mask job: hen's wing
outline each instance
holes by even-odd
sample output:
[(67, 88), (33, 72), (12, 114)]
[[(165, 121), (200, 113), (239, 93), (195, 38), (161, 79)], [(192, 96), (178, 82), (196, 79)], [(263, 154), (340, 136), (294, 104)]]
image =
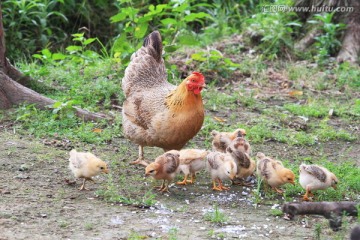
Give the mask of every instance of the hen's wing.
[(304, 170), (310, 174), (312, 175), (320, 181), (323, 182), (327, 181), (326, 180), (326, 174), (323, 170), (323, 169), (318, 166), (314, 165), (308, 165), (304, 167)]
[(172, 86), (167, 81), (167, 76), (163, 58), (162, 57), (162, 53), (163, 47), (160, 33), (158, 31), (154, 31), (148, 35), (145, 39), (142, 47), (136, 52), (132, 55), (130, 63), (125, 70), (125, 74), (122, 80), (122, 88), (127, 98), (130, 95), (135, 92), (143, 91), (147, 91), (153, 87), (158, 87), (159, 85)]

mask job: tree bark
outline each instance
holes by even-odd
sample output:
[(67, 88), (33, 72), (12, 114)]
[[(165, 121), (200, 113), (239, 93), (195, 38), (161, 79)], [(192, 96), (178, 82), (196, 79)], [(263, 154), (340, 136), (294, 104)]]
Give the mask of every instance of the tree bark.
[[(10, 64), (10, 63), (6, 58), (6, 48), (4, 34), (4, 30), (2, 20), (2, 16), (1, 1), (0, 4), (0, 109), (6, 109), (10, 108), (15, 105), (24, 104), (22, 103), (34, 104), (38, 107), (45, 110), (47, 106), (52, 105), (55, 101), (40, 94), (28, 88), (30, 78), (24, 75), (18, 70)], [(106, 119), (107, 116), (103, 114), (92, 113), (88, 111), (75, 107), (74, 107), (76, 115), (86, 121)]]
[(328, 219), (329, 219), (329, 224), (333, 231), (337, 231), (340, 229), (342, 222), (342, 217), (344, 213), (350, 216), (357, 216), (358, 212), (356, 206), (360, 203), (352, 202), (347, 202), (312, 202), (290, 203), (285, 203), (282, 208), (283, 213), (286, 214), (284, 218), (289, 220), (293, 219), (297, 215), (303, 215), (308, 214), (321, 215)]
[[(337, 61), (341, 62), (348, 61), (353, 63), (357, 63), (360, 53), (360, 0), (297, 0), (294, 6), (301, 7), (307, 7), (317, 9), (315, 10), (320, 10), (324, 7), (331, 7), (329, 9), (344, 9), (344, 7), (352, 7), (353, 12), (343, 12), (339, 11), (335, 12), (333, 21), (337, 22), (342, 22), (347, 24), (346, 29), (341, 37), (342, 41), (342, 45), (340, 50), (337, 54)], [(303, 51), (310, 46), (315, 42), (315, 37), (318, 35), (314, 29), (312, 29), (295, 45), (295, 49), (299, 51)], [(303, 11), (305, 12), (298, 12), (298, 16), (301, 18), (304, 23), (315, 14), (320, 12)]]

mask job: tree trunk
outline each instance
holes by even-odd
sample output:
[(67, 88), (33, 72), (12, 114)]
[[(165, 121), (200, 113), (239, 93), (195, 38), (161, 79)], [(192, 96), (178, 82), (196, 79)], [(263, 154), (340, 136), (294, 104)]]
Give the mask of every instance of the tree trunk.
[(283, 213), (286, 214), (284, 218), (289, 220), (293, 219), (297, 215), (303, 215), (308, 214), (321, 215), (328, 219), (329, 219), (329, 224), (333, 231), (337, 231), (340, 229), (342, 222), (342, 217), (344, 213), (350, 216), (357, 216), (358, 212), (356, 206), (359, 204), (355, 202), (303, 202), (301, 203), (285, 203), (282, 208)]
[[(347, 24), (346, 29), (342, 37), (342, 45), (340, 50), (337, 55), (337, 61), (341, 62), (346, 61), (353, 62), (353, 63), (357, 62), (359, 57), (360, 51), (360, 0), (297, 0), (294, 6), (301, 7), (309, 7), (311, 10), (313, 7), (317, 10), (326, 9), (339, 9), (334, 15), (334, 22), (342, 22)], [(315, 37), (318, 36), (317, 32), (313, 29), (306, 33), (305, 32), (305, 36), (299, 42), (295, 44), (295, 49), (299, 51), (303, 51), (310, 46), (315, 42)], [(303, 12), (299, 12), (297, 13), (304, 23), (314, 15), (321, 12), (317, 12), (305, 11)], [(344, 12), (338, 11), (346, 7), (351, 7), (352, 11), (348, 12)]]
[[(24, 75), (14, 67), (10, 63), (6, 58), (6, 50), (4, 34), (4, 30), (2, 20), (2, 16), (1, 1), (0, 4), (0, 109), (6, 109), (10, 108), (15, 105), (18, 105), (23, 103), (34, 104), (38, 107), (45, 110), (47, 105), (52, 105), (55, 101), (40, 94), (28, 88), (30, 78)], [(77, 116), (84, 119), (85, 121), (94, 120), (98, 120), (108, 118), (102, 114), (92, 113), (82, 109), (74, 107)]]
[(349, 16), (349, 20), (347, 24), (347, 28), (342, 42), (342, 47), (338, 54), (337, 59), (337, 61), (341, 62), (346, 61), (353, 62), (357, 62), (360, 52), (360, 3), (358, 2), (357, 2), (353, 4), (354, 10)]

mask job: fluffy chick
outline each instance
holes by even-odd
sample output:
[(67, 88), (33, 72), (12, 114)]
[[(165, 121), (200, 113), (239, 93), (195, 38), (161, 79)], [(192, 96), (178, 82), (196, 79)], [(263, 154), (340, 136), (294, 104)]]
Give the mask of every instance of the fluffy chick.
[(226, 149), (226, 152), (231, 155), (237, 165), (237, 171), (236, 178), (238, 178), (241, 180), (240, 185), (248, 185), (243, 182), (244, 177), (245, 178), (246, 178), (254, 173), (256, 166), (255, 161), (250, 158), (250, 154), (251, 150), (250, 144), (242, 137), (237, 137), (232, 141)]
[(265, 154), (261, 153), (257, 153), (257, 172), (258, 176), (275, 190), (279, 193), (283, 193), (283, 191), (277, 188), (284, 184), (288, 183), (295, 184), (295, 176), (293, 172), (291, 170), (284, 167), (281, 161), (275, 160), (265, 156)]
[(335, 189), (338, 182), (338, 180), (336, 176), (331, 172), (327, 169), (321, 166), (315, 165), (311, 165), (301, 164), (299, 168), (299, 182), (302, 187), (306, 190), (306, 192), (303, 197), (303, 200), (308, 201), (309, 201), (309, 196), (313, 196), (312, 192), (310, 191), (319, 190), (323, 190), (327, 188), (332, 187)]
[[(180, 171), (184, 173), (184, 180), (176, 183), (180, 185), (185, 185), (188, 183), (194, 183), (196, 176), (196, 172), (200, 171), (205, 168), (205, 157), (207, 156), (208, 152), (209, 151), (197, 149), (182, 149), (184, 150), (180, 150), (180, 164), (178, 169), (179, 173)], [(187, 180), (187, 179), (190, 174), (191, 174), (191, 180)]]
[[(145, 176), (152, 176), (154, 179), (159, 180), (163, 180), (163, 182), (161, 186), (157, 187), (159, 191), (164, 192), (169, 192), (168, 187), (169, 183), (173, 180), (178, 170), (178, 169), (180, 162), (180, 152), (176, 150), (171, 150), (157, 157), (154, 162), (150, 163), (145, 169)], [(167, 184), (164, 183), (167, 181)]]
[(213, 137), (212, 146), (212, 150), (215, 151), (222, 152), (226, 152), (226, 149), (231, 142), (233, 140), (237, 137), (243, 137), (246, 135), (246, 131), (243, 129), (237, 129), (233, 132), (219, 132), (215, 130), (212, 131), (211, 134)]
[[(236, 175), (237, 171), (237, 166), (235, 162), (232, 157), (228, 154), (217, 152), (211, 152), (207, 155), (206, 160), (206, 167), (210, 173), (212, 180), (213, 186), (213, 190), (221, 191), (223, 190), (227, 190), (230, 188), (223, 186), (222, 181), (222, 180), (229, 179), (233, 180)], [(216, 186), (216, 181), (218, 182), (218, 186)]]
[(79, 190), (89, 190), (85, 188), (85, 182), (88, 180), (95, 182), (92, 178), (94, 176), (98, 175), (103, 172), (107, 174), (109, 171), (106, 163), (91, 153), (87, 152), (78, 152), (74, 149), (70, 151), (69, 166), (70, 169), (73, 173), (76, 178), (84, 178), (83, 183)]

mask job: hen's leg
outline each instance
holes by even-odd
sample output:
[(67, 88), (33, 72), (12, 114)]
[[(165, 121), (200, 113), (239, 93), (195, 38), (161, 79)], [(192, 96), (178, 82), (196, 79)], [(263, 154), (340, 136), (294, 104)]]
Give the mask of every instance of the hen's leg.
[(148, 164), (144, 159), (143, 146), (139, 145), (139, 158), (136, 160), (130, 163), (130, 164), (134, 165), (135, 164), (140, 164), (146, 166), (148, 166)]

